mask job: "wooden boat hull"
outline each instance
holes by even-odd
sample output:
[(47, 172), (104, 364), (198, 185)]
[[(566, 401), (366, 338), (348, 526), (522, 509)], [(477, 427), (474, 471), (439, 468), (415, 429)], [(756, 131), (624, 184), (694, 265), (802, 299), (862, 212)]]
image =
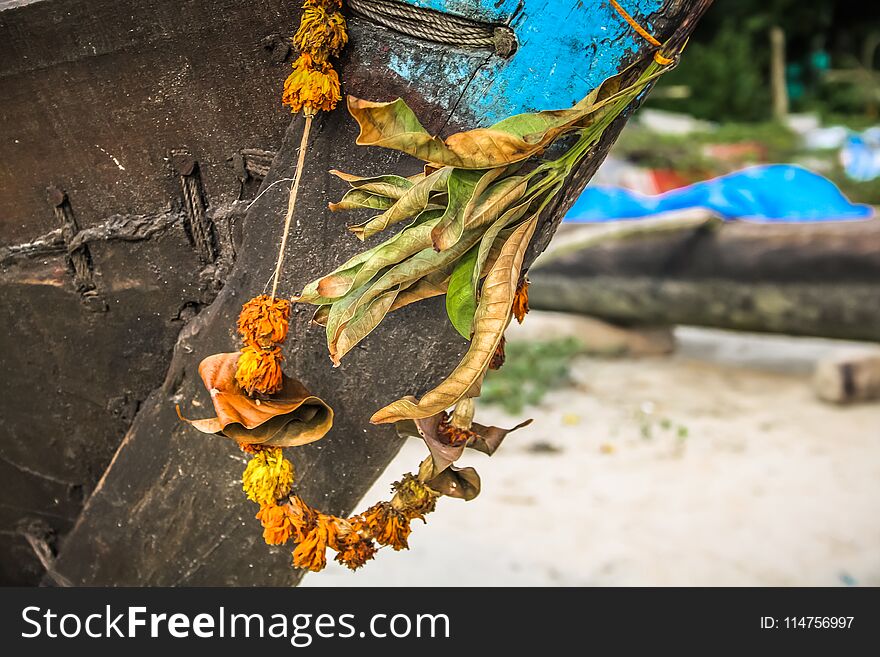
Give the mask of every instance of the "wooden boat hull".
[[(230, 328), (242, 302), (265, 286), (277, 242), (285, 190), (278, 184), (248, 210), (259, 188), (289, 177), (299, 125), (279, 103), (279, 89), (292, 61), (287, 38), (298, 17), (291, 2), (140, 0), (0, 0), (0, 309), (9, 320), (0, 344), (0, 364), (11, 374), (2, 380), (1, 487), (16, 494), (15, 505), (4, 505), (0, 549), (0, 581), (11, 584), (34, 583), (47, 571), (47, 582), (84, 584), (291, 584), (298, 579), (286, 555), (266, 550), (235, 484), (241, 465), (233, 446), (194, 435), (177, 423), (174, 402), (208, 403), (195, 374), (200, 358), (235, 345)], [(351, 43), (342, 61), (345, 92), (381, 101), (403, 95), (433, 132), (483, 125), (515, 112), (567, 106), (648, 49), (605, 3), (430, 0), (425, 4), (475, 20), (508, 23), (520, 43), (512, 57), (429, 42), (394, 32), (357, 13), (350, 16)], [(409, 308), (381, 329), (339, 369), (330, 371), (319, 332), (309, 330), (306, 313), (299, 313), (285, 362), (340, 411), (332, 437), (297, 453), (310, 479), (303, 484), (315, 503), (338, 513), (351, 507), (401, 444), (390, 431), (367, 426), (369, 413), (395, 395), (423, 389), (447, 371), (465, 345), (442, 320), (442, 302)], [(394, 154), (355, 148), (353, 122), (342, 109), (319, 119), (304, 181), (305, 195), (282, 288), (286, 294), (358, 249), (341, 220), (325, 211), (344, 186), (326, 173), (332, 167), (364, 174), (398, 165)], [(633, 0), (631, 9), (664, 39), (700, 2), (682, 0)], [(558, 217), (601, 160), (619, 125), (568, 189), (554, 215)], [(537, 252), (553, 232), (548, 222), (535, 242)], [(395, 363), (387, 362), (388, 345), (394, 345)]]

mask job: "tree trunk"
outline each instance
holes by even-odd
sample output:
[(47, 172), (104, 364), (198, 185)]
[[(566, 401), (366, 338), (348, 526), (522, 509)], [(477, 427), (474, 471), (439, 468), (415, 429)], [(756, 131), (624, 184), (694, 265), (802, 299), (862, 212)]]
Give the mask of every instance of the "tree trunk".
[(789, 111), (789, 101), (786, 80), (785, 68), (786, 64), (785, 47), (785, 34), (781, 27), (773, 26), (770, 30), (770, 75), (773, 118), (779, 121), (785, 120)]
[[(215, 300), (186, 323), (177, 340), (164, 383), (140, 403), (140, 409), (105, 472), (62, 545), (46, 581), (90, 585), (291, 585), (303, 574), (291, 568), (289, 551), (263, 545), (254, 507), (242, 497), (239, 480), (245, 460), (231, 441), (201, 435), (179, 422), (173, 406), (178, 402), (187, 417), (209, 416), (210, 400), (197, 374), (198, 363), (208, 354), (237, 348), (234, 323), (242, 303), (262, 290), (271, 276), (286, 205), (286, 184), (275, 184), (291, 177), (302, 124), (295, 116), (264, 181), (261, 194), (235, 229), (244, 239), (233, 243), (234, 264)], [(461, 50), (404, 37), (357, 16), (350, 16), (351, 40), (341, 73), (347, 93), (382, 101), (401, 94), (434, 133), (485, 124), (518, 111), (568, 106), (607, 76), (644, 57), (651, 48), (607, 7), (573, 2), (560, 10), (582, 39), (568, 42), (546, 33), (543, 58), (535, 57), (535, 36), (507, 62), (490, 53)], [(395, 312), (336, 369), (331, 369), (321, 329), (310, 326), (309, 308), (295, 308), (284, 353), (286, 369), (337, 410), (335, 429), (322, 442), (292, 450), (300, 493), (312, 504), (329, 513), (347, 514), (389, 462), (402, 443), (391, 428), (370, 426), (370, 413), (401, 394), (424, 392), (450, 372), (467, 345), (447, 323), (441, 298)], [(346, 219), (328, 214), (326, 204), (340, 196), (345, 186), (325, 172), (332, 168), (367, 174), (418, 166), (386, 151), (354, 148), (355, 124), (341, 108), (316, 120), (280, 291), (291, 296), (318, 273), (328, 271), (362, 247), (345, 229)], [(611, 128), (544, 218), (531, 250), (530, 260), (546, 246), (559, 220), (600, 163), (625, 121), (624, 116)], [(682, 43), (710, 0), (666, 0), (658, 12), (643, 18), (659, 39)], [(558, 21), (541, 2), (517, 11), (517, 2), (473, 1), (474, 16), (516, 14), (512, 29)], [(205, 84), (196, 96), (204, 108), (236, 101), (236, 95), (216, 99)], [(193, 170), (185, 152), (173, 165), (184, 186)], [(208, 255), (224, 246), (220, 230), (200, 251)], [(99, 12), (112, 12), (113, 6), (100, 0), (79, 0)], [(283, 40), (266, 45), (284, 61)], [(220, 125), (210, 133), (217, 140), (233, 127)], [(217, 67), (214, 76), (234, 75), (234, 67)], [(539, 67), (541, 85), (527, 77)], [(210, 196), (216, 184), (195, 194)], [(113, 364), (124, 371), (125, 360)]]

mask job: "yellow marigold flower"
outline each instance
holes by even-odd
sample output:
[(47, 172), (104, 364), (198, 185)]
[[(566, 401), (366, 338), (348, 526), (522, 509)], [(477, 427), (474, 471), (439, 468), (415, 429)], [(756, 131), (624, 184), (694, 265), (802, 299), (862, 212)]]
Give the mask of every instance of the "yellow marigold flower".
[(334, 517), (322, 514), (318, 514), (315, 525), (305, 538), (295, 548), (292, 555), (294, 566), (316, 572), (322, 570), (326, 565), (326, 550), (328, 546), (335, 545), (337, 529)]
[(411, 532), (409, 520), (404, 514), (396, 509), (388, 502), (380, 502), (371, 507), (361, 515), (363, 525), (366, 531), (379, 545), (389, 545), (396, 551), (408, 548), (407, 538)]
[(294, 529), (291, 520), (290, 515), (285, 506), (280, 506), (274, 504), (261, 506), (260, 511), (256, 514), (256, 518), (260, 520), (264, 529), (263, 536), (266, 543), (270, 545), (280, 545), (286, 543), (292, 535)]
[(512, 307), (512, 313), (520, 325), (524, 320), (525, 316), (529, 311), (528, 290), (530, 283), (527, 277), (523, 276), (519, 282), (515, 294)]
[(418, 518), (424, 521), (424, 515), (433, 512), (436, 506), (437, 494), (429, 489), (412, 474), (408, 473), (400, 480), (392, 484), (392, 488), (401, 507), (401, 512), (410, 520)]
[(332, 7), (327, 7), (315, 4), (305, 6), (299, 29), (293, 38), (293, 43), (300, 51), (324, 58), (329, 55), (336, 57), (348, 41), (345, 18), (340, 11), (332, 11)]
[(503, 365), (506, 358), (505, 350), (506, 338), (502, 335), (496, 350), (491, 359), (488, 367), (492, 370), (499, 370)]
[(294, 113), (304, 110), (308, 114), (313, 114), (319, 111), (329, 111), (334, 109), (341, 98), (339, 77), (336, 72), (329, 63), (314, 57), (307, 53), (302, 53), (293, 65), (293, 71), (285, 82), (282, 102), (290, 107)]
[(237, 328), (245, 343), (268, 347), (275, 343), (282, 343), (287, 336), (291, 303), (287, 300), (274, 298), (264, 294), (254, 298), (244, 304), (238, 320)]
[(242, 477), (242, 487), (248, 498), (262, 506), (274, 505), (277, 499), (287, 496), (290, 492), (294, 475), (292, 463), (283, 457), (281, 448), (275, 447), (262, 450), (255, 455), (248, 463)]
[(263, 348), (247, 344), (241, 351), (237, 366), (235, 377), (237, 384), (249, 395), (256, 393), (269, 395), (279, 391), (282, 386), (282, 375), (281, 362), (283, 358), (280, 347)]

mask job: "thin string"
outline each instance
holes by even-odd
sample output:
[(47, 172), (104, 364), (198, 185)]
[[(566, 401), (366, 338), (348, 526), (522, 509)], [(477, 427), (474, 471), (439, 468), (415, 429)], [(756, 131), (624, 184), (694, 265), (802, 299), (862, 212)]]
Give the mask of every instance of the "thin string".
[(295, 208), (299, 185), (301, 179), (313, 115), (306, 114), (300, 146), (298, 159), (293, 181), (290, 191), (283, 233), (276, 264), (270, 298), (275, 298), (286, 249), (286, 245)]
[(246, 207), (246, 211), (250, 209), (263, 195), (276, 185), (286, 182), (293, 182), (294, 178), (283, 178), (273, 182), (269, 185), (254, 198)]
[[(627, 12), (623, 8), (616, 0), (607, 0), (611, 5), (626, 22), (631, 26), (633, 30), (652, 45), (658, 48), (662, 47), (661, 43), (645, 29)], [(668, 65), (673, 63), (674, 59), (665, 57), (658, 50), (653, 56), (655, 61), (661, 65)]]

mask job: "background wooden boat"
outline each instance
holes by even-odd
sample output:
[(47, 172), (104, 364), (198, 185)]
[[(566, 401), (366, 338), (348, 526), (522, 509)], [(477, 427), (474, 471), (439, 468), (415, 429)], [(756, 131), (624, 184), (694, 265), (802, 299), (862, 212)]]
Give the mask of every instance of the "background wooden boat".
[[(233, 322), (242, 302), (262, 289), (271, 272), (287, 192), (276, 182), (289, 177), (301, 125), (279, 105), (279, 90), (292, 57), (287, 39), (300, 11), (293, 2), (142, 0), (0, 0), (0, 305), (7, 322), (0, 344), (2, 387), (0, 581), (9, 584), (226, 584), (290, 584), (299, 580), (284, 550), (268, 550), (237, 484), (243, 460), (234, 445), (197, 435), (176, 420), (175, 402), (193, 417), (204, 413), (209, 402), (195, 371), (201, 357), (234, 347)], [(516, 33), (520, 48), (513, 54), (405, 36), (350, 10), (351, 43), (343, 60), (344, 91), (380, 101), (403, 95), (432, 132), (481, 125), (520, 111), (568, 106), (605, 78), (650, 50), (604, 1), (431, 0), (419, 3)], [(310, 330), (307, 311), (296, 313), (285, 364), (337, 409), (337, 425), (325, 441), (300, 449), (295, 457), (305, 496), (329, 512), (348, 512), (401, 444), (390, 429), (368, 426), (370, 412), (398, 394), (424, 390), (447, 372), (465, 345), (444, 320), (441, 300), (408, 308), (386, 323), (338, 369), (331, 371), (319, 331)], [(396, 166), (400, 159), (389, 152), (355, 149), (353, 121), (341, 109), (317, 121), (282, 292), (291, 295), (316, 272), (328, 269), (359, 248), (339, 217), (329, 217), (326, 206), (344, 187), (326, 173), (332, 167), (364, 174)], [(684, 40), (710, 0), (632, 0), (630, 7), (660, 39)], [(545, 247), (561, 215), (595, 170), (625, 120), (621, 118), (549, 212), (533, 245), (532, 257)], [(266, 193), (251, 206), (261, 183)]]
[(877, 284), (880, 279), (880, 220), (794, 224), (706, 223), (707, 216), (699, 212), (679, 216), (666, 216), (642, 222), (620, 222), (603, 226), (571, 227), (530, 271), (530, 301), (533, 308), (587, 314), (625, 325), (666, 325), (687, 324), (737, 330), (880, 342), (880, 307)]

